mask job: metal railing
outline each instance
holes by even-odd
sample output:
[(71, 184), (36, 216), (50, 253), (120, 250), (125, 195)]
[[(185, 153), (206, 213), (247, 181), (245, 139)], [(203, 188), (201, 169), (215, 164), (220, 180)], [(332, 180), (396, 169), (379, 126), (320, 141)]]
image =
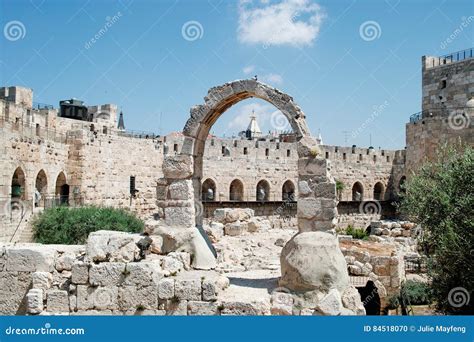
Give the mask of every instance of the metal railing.
[(128, 130), (124, 131), (118, 131), (117, 134), (119, 136), (135, 138), (144, 139), (155, 139), (160, 137), (161, 136), (151, 132), (135, 131), (131, 130)]
[(33, 109), (39, 110), (46, 109), (50, 110), (54, 109), (54, 107), (53, 105), (37, 102), (33, 102), (32, 110)]
[(445, 55), (437, 57), (431, 58), (431, 62), (429, 66), (432, 67), (445, 65), (473, 58), (474, 56), (474, 48), (470, 48), (468, 49), (467, 49), (455, 52)]
[(80, 207), (84, 206), (84, 198), (80, 196), (47, 196), (41, 198), (36, 204), (35, 202), (35, 207), (38, 207), (46, 209), (51, 208), (63, 206), (72, 207)]
[(458, 115), (469, 115), (468, 111), (474, 109), (467, 107), (453, 107), (451, 108), (433, 108), (428, 110), (424, 110), (410, 115), (409, 120), (410, 123), (416, 123), (423, 119), (427, 118), (436, 117), (446, 117)]

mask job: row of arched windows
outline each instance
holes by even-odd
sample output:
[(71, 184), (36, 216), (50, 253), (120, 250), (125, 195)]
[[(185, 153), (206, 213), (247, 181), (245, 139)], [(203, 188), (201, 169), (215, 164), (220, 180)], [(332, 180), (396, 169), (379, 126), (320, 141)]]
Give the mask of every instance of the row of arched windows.
[[(21, 167), (17, 167), (13, 174), (11, 184), (11, 196), (13, 200), (27, 200), (31, 195), (34, 200), (35, 206), (42, 206), (42, 199), (45, 199), (48, 194), (48, 179), (45, 171), (42, 168), (37, 174), (34, 185), (34, 194), (28, 194), (27, 190), (25, 173)], [(62, 203), (66, 203), (69, 196), (69, 186), (64, 172), (60, 172), (56, 178), (54, 196)]]
[[(239, 179), (235, 179), (230, 183), (229, 190), (229, 201), (244, 201), (244, 185)], [(209, 178), (202, 183), (202, 201), (212, 201), (216, 200), (216, 195), (217, 191), (215, 182)], [(265, 180), (260, 180), (257, 184), (255, 190), (255, 197), (257, 201), (267, 201), (271, 200), (270, 195), (270, 184)], [(281, 200), (286, 201), (295, 201), (295, 186), (292, 181), (288, 180), (282, 185), (282, 196)]]
[[(355, 182), (352, 187), (352, 201), (364, 201), (364, 190), (363, 185), (359, 182)], [(373, 199), (379, 201), (385, 200), (385, 187), (382, 182), (378, 182), (374, 185), (373, 192)], [(403, 176), (400, 179), (398, 187), (398, 191), (403, 192), (404, 190), (404, 184), (407, 177)]]

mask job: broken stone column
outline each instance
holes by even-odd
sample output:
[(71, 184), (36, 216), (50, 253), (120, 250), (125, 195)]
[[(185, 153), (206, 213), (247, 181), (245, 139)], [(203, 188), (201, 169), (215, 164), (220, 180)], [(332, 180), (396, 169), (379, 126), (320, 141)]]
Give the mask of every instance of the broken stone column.
[[(162, 236), (164, 241), (173, 240), (180, 241), (175, 244), (173, 251), (184, 251), (189, 252), (192, 256), (192, 267), (199, 269), (211, 269), (216, 267), (216, 258), (209, 244), (201, 232), (196, 226), (196, 217), (202, 215), (202, 205), (196, 195), (195, 185), (193, 181), (194, 170), (193, 159), (191, 155), (180, 154), (173, 156), (169, 156), (164, 159), (163, 166), (163, 173), (165, 178), (159, 180), (157, 186), (158, 207), (162, 208), (163, 220), (161, 224), (154, 230), (153, 234)], [(184, 229), (186, 233), (182, 234)]]
[[(299, 194), (297, 211), (299, 232), (284, 246), (280, 259), (281, 263), (281, 274), (280, 285), (298, 294), (304, 294), (305, 305), (317, 310), (319, 306), (323, 307), (324, 297), (339, 298), (337, 307), (342, 310), (334, 311), (319, 310), (323, 314), (342, 314), (343, 305), (340, 301), (341, 296), (349, 286), (349, 279), (346, 262), (340, 249), (335, 230), (337, 219), (337, 198), (335, 181), (330, 175), (329, 170), (330, 166), (328, 160), (321, 158), (317, 142), (312, 137), (303, 137), (298, 144), (298, 152)], [(339, 292), (337, 296), (328, 296), (335, 291)]]

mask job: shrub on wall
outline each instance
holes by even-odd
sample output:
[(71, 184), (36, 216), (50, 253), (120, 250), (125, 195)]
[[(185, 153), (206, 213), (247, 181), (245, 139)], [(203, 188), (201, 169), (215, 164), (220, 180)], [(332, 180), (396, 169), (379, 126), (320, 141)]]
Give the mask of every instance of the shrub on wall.
[(435, 162), (427, 163), (410, 178), (406, 186), (406, 193), (402, 198), (402, 209), (412, 221), (420, 223), (423, 229), (425, 249), (428, 255), (428, 274), (431, 279), (431, 287), (439, 310), (445, 313), (456, 314), (472, 314), (474, 310), (474, 266), (473, 261), (474, 237), (474, 151), (471, 147), (453, 146), (449, 148), (443, 148)]
[(350, 235), (355, 239), (363, 239), (363, 240), (367, 239), (369, 235), (364, 229), (360, 228), (355, 228), (350, 225), (346, 228), (345, 232), (345, 235)]
[(131, 213), (121, 209), (98, 207), (91, 206), (78, 208), (60, 207), (47, 209), (32, 221), (35, 241), (39, 243), (48, 244), (85, 244), (89, 233), (100, 230), (108, 230), (130, 232), (138, 233), (143, 231), (144, 223)]

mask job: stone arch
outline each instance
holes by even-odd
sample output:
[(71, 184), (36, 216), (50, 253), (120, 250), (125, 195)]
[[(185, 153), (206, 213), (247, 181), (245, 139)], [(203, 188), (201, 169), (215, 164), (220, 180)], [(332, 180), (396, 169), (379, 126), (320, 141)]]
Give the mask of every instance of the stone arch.
[(270, 191), (271, 191), (269, 182), (267, 180), (263, 179), (257, 183), (257, 184), (255, 188), (256, 192), (256, 200), (259, 201), (269, 201), (270, 199)]
[(213, 179), (209, 178), (208, 178), (202, 183), (201, 198), (204, 201), (215, 201), (217, 198), (217, 192), (216, 183)]
[(385, 193), (385, 187), (382, 182), (378, 182), (374, 185), (373, 192), (373, 199), (378, 201), (382, 201), (384, 199)]
[[(202, 173), (202, 161), (205, 145), (210, 129), (220, 116), (228, 109), (235, 104), (243, 100), (250, 98), (258, 98), (268, 102), (276, 107), (287, 119), (298, 140), (305, 136), (309, 136), (310, 132), (305, 121), (305, 116), (300, 108), (294, 101), (292, 97), (270, 86), (252, 79), (253, 80), (240, 80), (224, 84), (210, 89), (207, 95), (204, 99), (204, 104), (192, 107), (190, 111), (190, 117), (187, 121), (183, 130), (185, 138), (180, 154), (183, 159), (186, 155), (192, 158), (189, 162), (192, 168), (193, 185), (195, 198), (199, 198)], [(202, 222), (202, 217), (199, 210), (196, 210), (196, 222), (199, 226)]]
[(26, 200), (27, 198), (26, 177), (25, 173), (21, 167), (17, 167), (14, 172), (12, 176), (11, 185), (11, 195), (12, 199), (21, 200)]
[(364, 197), (364, 190), (363, 186), (361, 182), (358, 181), (354, 183), (352, 187), (352, 201), (362, 201)]
[(232, 201), (243, 201), (244, 197), (244, 186), (242, 181), (238, 179), (235, 179), (230, 183), (229, 188), (229, 200)]
[(296, 200), (295, 193), (295, 187), (294, 183), (290, 180), (286, 180), (282, 186), (282, 200), (285, 201), (294, 201)]
[(62, 170), (58, 175), (56, 179), (55, 188), (55, 193), (56, 199), (59, 203), (60, 204), (68, 204), (69, 198), (69, 185), (67, 182), (67, 178), (64, 172)]
[[(40, 207), (44, 206), (44, 202), (46, 198), (48, 182), (46, 174), (43, 168), (37, 174), (35, 182), (35, 188), (34, 203), (36, 207)], [(39, 195), (38, 197), (37, 195), (37, 191)]]

